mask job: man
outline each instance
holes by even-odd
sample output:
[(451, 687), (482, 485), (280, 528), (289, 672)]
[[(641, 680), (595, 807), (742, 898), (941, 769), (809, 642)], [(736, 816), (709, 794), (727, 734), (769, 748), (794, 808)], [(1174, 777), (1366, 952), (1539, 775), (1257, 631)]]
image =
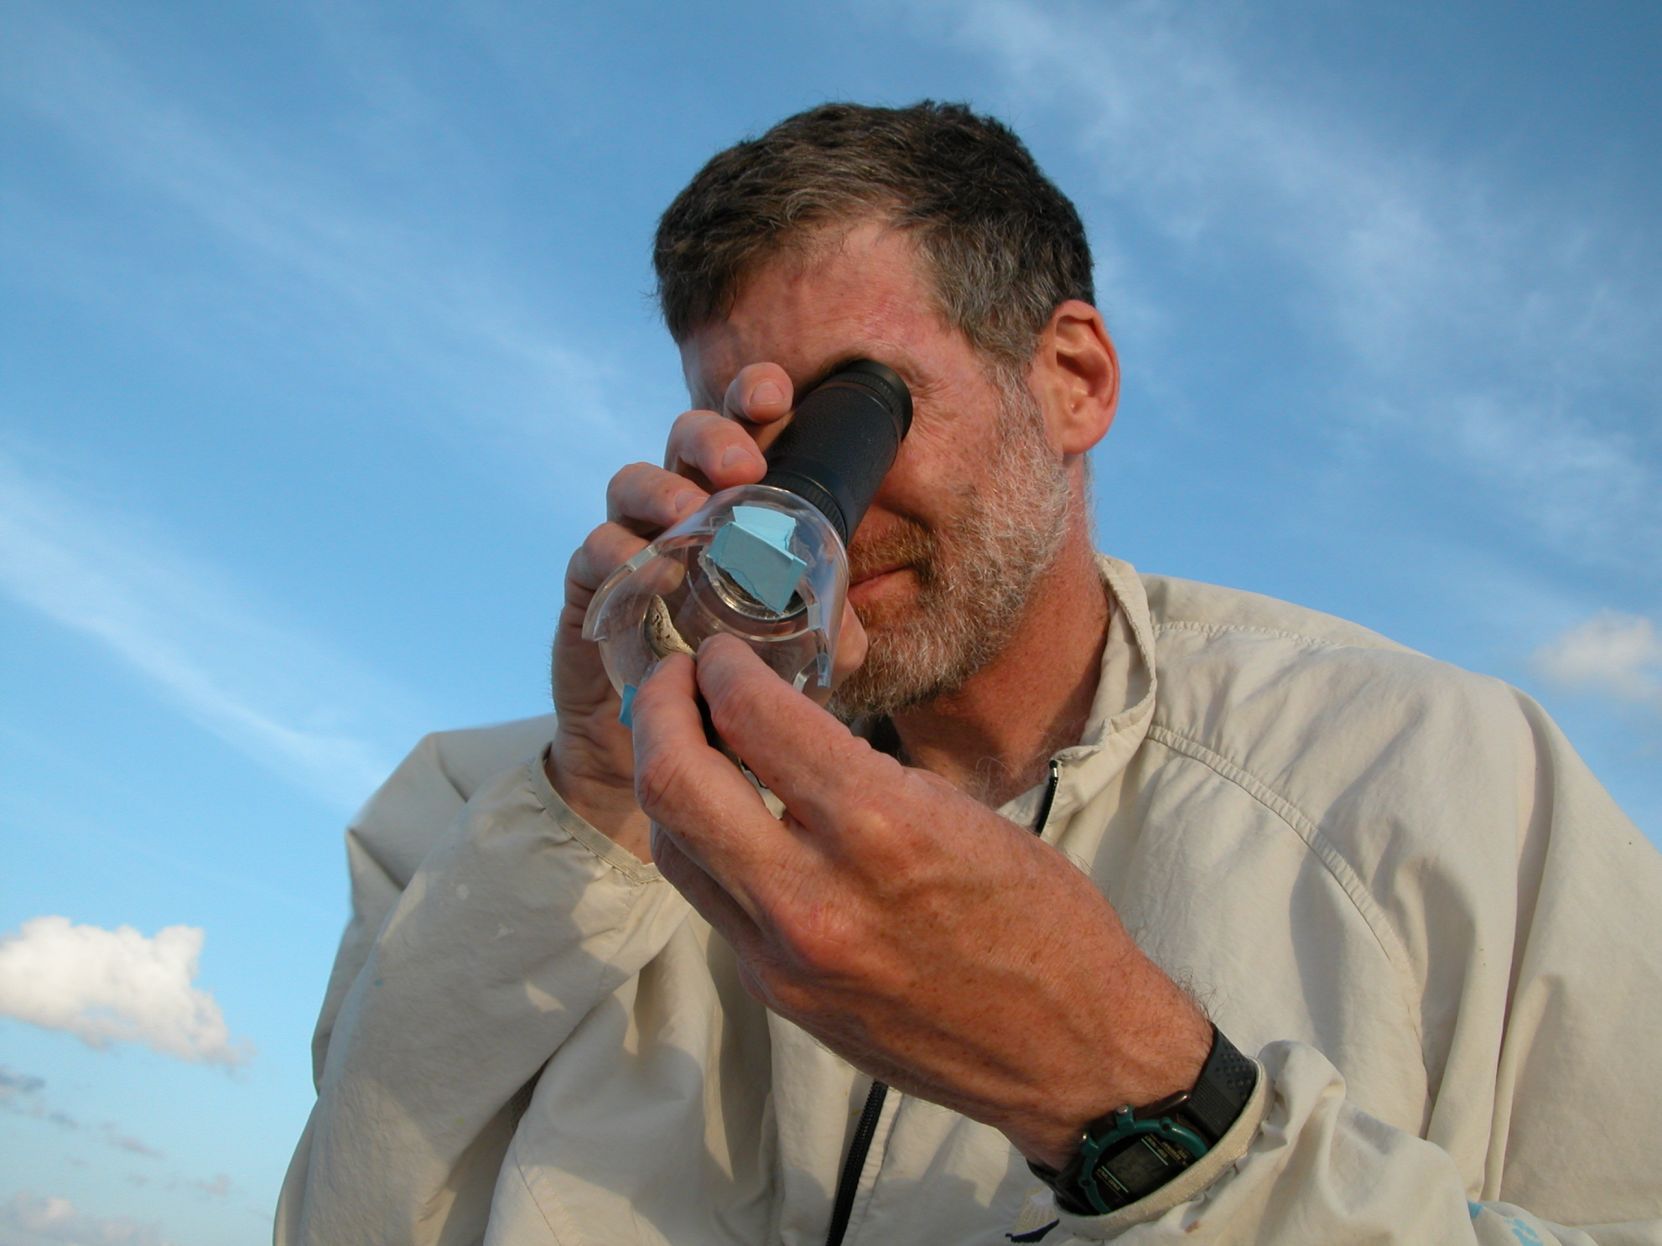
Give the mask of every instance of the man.
[[(1658, 920), (1662, 867), (1539, 710), (1511, 689), (1440, 666), (1352, 625), (1253, 596), (1151, 577), (1092, 552), (1084, 459), (1114, 418), (1119, 366), (1091, 292), (1089, 252), (1076, 213), (1006, 129), (956, 106), (894, 110), (825, 105), (714, 158), (663, 217), (655, 250), (661, 297), (695, 403), (670, 432), (665, 467), (627, 466), (609, 484), (606, 520), (572, 557), (553, 659), (557, 719), (429, 738), (370, 803), (349, 834), (355, 908), (318, 1026), (319, 1102), (291, 1169), (278, 1219), (279, 1242), (879, 1242), (1661, 1241)], [(856, 356), (887, 363), (913, 391), (914, 426), (850, 547), (854, 580), (835, 716), (814, 707), (727, 637), (663, 661), (638, 690), (630, 730), (580, 622), (603, 576), (718, 488), (754, 480), (795, 391)], [(777, 798), (772, 806), (704, 735), (700, 700), (719, 734)]]

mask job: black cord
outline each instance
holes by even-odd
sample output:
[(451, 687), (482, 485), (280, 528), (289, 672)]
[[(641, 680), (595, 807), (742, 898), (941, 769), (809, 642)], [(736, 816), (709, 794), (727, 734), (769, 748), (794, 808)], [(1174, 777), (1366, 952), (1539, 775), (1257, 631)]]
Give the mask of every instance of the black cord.
[[(874, 1079), (845, 1157), (834, 1199), (826, 1246), (841, 1246), (847, 1230), (860, 1173), (868, 1155), (888, 1089), (887, 1084)], [(1056, 794), (1060, 778), (1060, 764), (1053, 758), (1049, 765), (1049, 778), (1033, 831), (1037, 835), (1042, 834)]]
[(841, 1246), (849, 1221), (860, 1174), (867, 1158), (888, 1089), (887, 1084), (874, 1079), (854, 1132), (839, 1179), (826, 1240), (827, 1246)]

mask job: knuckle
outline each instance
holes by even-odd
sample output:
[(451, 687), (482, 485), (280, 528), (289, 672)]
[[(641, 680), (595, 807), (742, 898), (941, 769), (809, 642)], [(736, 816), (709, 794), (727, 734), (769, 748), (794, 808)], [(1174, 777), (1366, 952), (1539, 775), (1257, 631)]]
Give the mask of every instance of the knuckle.
[(859, 940), (853, 937), (851, 925), (839, 910), (825, 904), (804, 905), (788, 919), (775, 927), (779, 943), (789, 963), (808, 981), (821, 982), (836, 978), (847, 972), (859, 949)]
[(675, 418), (671, 426), (670, 439), (672, 443), (685, 437), (689, 430), (715, 416), (719, 418), (716, 413), (706, 408), (693, 408), (683, 412)]
[(743, 438), (745, 434), (733, 420), (724, 415), (713, 412), (699, 412), (699, 420), (689, 425), (687, 443), (689, 457), (703, 459), (717, 452), (726, 446)]
[(897, 815), (892, 789), (874, 786), (872, 790), (851, 790), (844, 795), (838, 813), (838, 818), (850, 842), (860, 845), (862, 851), (879, 853), (884, 868), (892, 868), (895, 863), (892, 858), (907, 841), (905, 819)]
[(663, 470), (645, 461), (634, 461), (623, 466), (613, 475), (609, 483), (609, 488), (614, 491), (624, 489), (634, 484), (642, 477)]
[[(670, 806), (685, 782), (686, 765), (678, 750), (649, 746), (636, 758), (635, 775), (636, 800), (643, 812), (656, 821), (665, 821), (656, 815)], [(648, 697), (644, 689), (637, 703), (637, 712), (640, 708), (640, 701)]]
[(590, 542), (593, 538), (591, 533), (573, 551), (568, 559), (565, 574), (565, 580), (568, 600), (574, 587), (590, 588), (589, 582), (592, 578)]
[(770, 957), (757, 963), (746, 963), (743, 981), (746, 989), (773, 1011), (790, 1018), (800, 1018), (808, 1014), (816, 1001), (816, 993), (785, 965)]
[(609, 524), (603, 524), (591, 530), (586, 536), (572, 556), (572, 573), (584, 572), (593, 573), (603, 565), (612, 542), (613, 526)]
[(568, 561), (565, 578), (565, 596), (568, 605), (581, 603), (585, 605), (604, 578), (598, 559), (599, 552), (596, 548), (596, 533), (591, 532), (573, 552)]
[(696, 448), (712, 425), (718, 425), (725, 422), (719, 414), (705, 409), (695, 409), (684, 412), (673, 422), (667, 442), (666, 463), (674, 465), (677, 461), (690, 461), (696, 458)]
[(635, 789), (637, 802), (645, 814), (655, 818), (658, 811), (662, 809), (678, 784), (679, 769), (672, 760), (668, 760), (661, 753), (637, 759), (635, 773)]
[(846, 808), (845, 820), (851, 832), (863, 842), (873, 840), (881, 843), (888, 839), (892, 821), (886, 804), (863, 793), (850, 801)]
[(638, 461), (622, 466), (609, 480), (606, 493), (608, 515), (615, 515), (626, 510), (635, 496), (640, 492), (643, 480), (649, 474), (663, 470), (645, 462)]
[(713, 696), (705, 694), (712, 722), (718, 735), (727, 740), (732, 741), (755, 734), (756, 725), (767, 721), (770, 689), (759, 680), (741, 680), (723, 687)]
[(783, 973), (774, 973), (768, 984), (769, 1003), (773, 1010), (787, 1017), (800, 1021), (811, 1013), (815, 1000), (814, 993), (804, 987), (796, 980)]
[(567, 571), (568, 583), (592, 591), (619, 565), (630, 557), (636, 549), (643, 547), (645, 543), (625, 533), (614, 524), (604, 524), (591, 531), (571, 557)]

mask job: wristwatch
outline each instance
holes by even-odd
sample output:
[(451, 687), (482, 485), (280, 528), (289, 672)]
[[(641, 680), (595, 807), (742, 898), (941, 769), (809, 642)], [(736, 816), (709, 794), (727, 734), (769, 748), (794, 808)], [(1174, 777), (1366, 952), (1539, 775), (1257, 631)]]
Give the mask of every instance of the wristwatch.
[(1215, 1146), (1239, 1116), (1255, 1088), (1258, 1068), (1214, 1026), (1212, 1044), (1206, 1061), (1193, 1087), (1141, 1108), (1123, 1107), (1086, 1125), (1078, 1153), (1060, 1171), (1029, 1161), (1030, 1170), (1053, 1188), (1058, 1207), (1079, 1215), (1104, 1215), (1137, 1201), (1165, 1184)]

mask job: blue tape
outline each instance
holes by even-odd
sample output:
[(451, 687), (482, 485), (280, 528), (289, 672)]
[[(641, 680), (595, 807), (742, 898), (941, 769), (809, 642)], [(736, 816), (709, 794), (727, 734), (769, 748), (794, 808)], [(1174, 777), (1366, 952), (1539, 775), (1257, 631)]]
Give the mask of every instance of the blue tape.
[(628, 684), (621, 691), (620, 700), (619, 723), (632, 729), (632, 707), (637, 691), (636, 685)]

